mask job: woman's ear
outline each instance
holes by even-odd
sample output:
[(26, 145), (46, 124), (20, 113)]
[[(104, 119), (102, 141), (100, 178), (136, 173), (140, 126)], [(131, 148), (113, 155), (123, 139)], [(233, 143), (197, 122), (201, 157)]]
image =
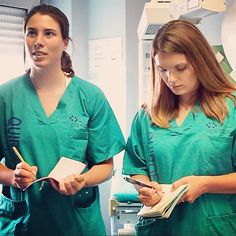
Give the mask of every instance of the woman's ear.
[(69, 43), (69, 39), (65, 39), (63, 40), (64, 42), (64, 49), (67, 49)]

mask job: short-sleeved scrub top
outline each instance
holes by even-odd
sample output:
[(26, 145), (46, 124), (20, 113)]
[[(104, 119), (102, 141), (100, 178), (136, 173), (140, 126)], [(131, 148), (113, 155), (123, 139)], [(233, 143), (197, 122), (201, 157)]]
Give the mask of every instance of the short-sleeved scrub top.
[[(27, 163), (38, 166), (37, 178), (47, 176), (61, 157), (65, 157), (80, 161), (86, 164), (86, 171), (93, 166), (114, 156), (125, 148), (125, 140), (112, 110), (102, 91), (94, 85), (75, 76), (71, 80), (55, 111), (48, 118), (45, 113), (35, 90), (27, 73), (26, 74), (5, 84), (0, 87), (0, 149), (1, 159), (5, 156), (5, 165), (13, 170), (19, 161), (12, 151), (12, 147), (16, 145)], [(0, 236), (18, 235), (47, 236), (72, 236), (105, 235), (105, 228), (100, 209), (98, 186), (84, 188), (73, 196), (65, 196), (54, 190), (49, 183), (45, 183), (40, 191), (40, 183), (36, 183), (24, 192), (16, 188), (3, 185), (3, 191), (0, 198)]]
[[(140, 110), (134, 118), (125, 154), (123, 166), (123, 174), (132, 175), (138, 174), (150, 177), (152, 181), (156, 181), (162, 184), (170, 184), (185, 176), (215, 176), (227, 174), (235, 172), (236, 162), (236, 146), (235, 142), (236, 128), (236, 111), (232, 100), (227, 100), (229, 113), (222, 126), (217, 120), (209, 118), (202, 112), (199, 103), (195, 106), (192, 112), (190, 112), (182, 124), (178, 126), (175, 120), (170, 122), (171, 127), (167, 129), (159, 127), (151, 122), (150, 118), (144, 110)], [(137, 235), (144, 236), (159, 236), (215, 236), (224, 235), (231, 236), (236, 235), (236, 194), (216, 194), (206, 193), (195, 200), (193, 204), (185, 203), (178, 204), (168, 219), (146, 219), (140, 218), (138, 224), (136, 225)]]

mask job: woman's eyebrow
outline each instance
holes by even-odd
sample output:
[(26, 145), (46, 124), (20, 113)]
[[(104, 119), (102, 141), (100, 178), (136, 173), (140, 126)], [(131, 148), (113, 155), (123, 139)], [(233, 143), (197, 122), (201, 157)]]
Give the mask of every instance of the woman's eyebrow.
[(56, 33), (56, 30), (51, 28), (47, 28), (43, 30), (46, 31), (55, 31)]
[(27, 27), (26, 30), (35, 30), (35, 28), (31, 27)]

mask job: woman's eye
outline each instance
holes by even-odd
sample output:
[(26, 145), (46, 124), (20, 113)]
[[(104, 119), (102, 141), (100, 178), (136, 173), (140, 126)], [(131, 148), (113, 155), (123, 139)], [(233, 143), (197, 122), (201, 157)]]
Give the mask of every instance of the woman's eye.
[(158, 67), (159, 72), (164, 73), (168, 70), (160, 67)]
[(177, 71), (184, 71), (186, 67), (182, 67), (184, 68), (178, 68)]
[(32, 30), (27, 32), (27, 36), (32, 36), (36, 35), (36, 32)]
[(49, 31), (45, 33), (45, 35), (51, 37), (55, 35), (55, 33), (50, 31)]
[(180, 65), (176, 66), (176, 70), (182, 72), (180, 71), (184, 71), (187, 67), (187, 65), (183, 64), (184, 65)]

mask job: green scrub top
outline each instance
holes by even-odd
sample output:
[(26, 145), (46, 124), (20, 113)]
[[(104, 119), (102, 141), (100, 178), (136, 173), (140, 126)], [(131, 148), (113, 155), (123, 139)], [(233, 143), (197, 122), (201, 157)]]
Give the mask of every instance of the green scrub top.
[[(229, 115), (226, 117), (223, 126), (217, 120), (209, 118), (202, 112), (199, 103), (188, 115), (181, 125), (177, 125), (175, 120), (171, 121), (171, 127), (167, 129), (158, 127), (151, 122), (149, 116), (144, 110), (140, 110), (136, 115), (133, 121), (130, 135), (128, 139), (127, 149), (125, 153), (123, 168), (123, 174), (132, 175), (138, 174), (148, 176), (154, 181), (164, 184), (170, 184), (185, 176), (197, 175), (202, 176), (215, 176), (227, 174), (235, 172), (236, 162), (236, 146), (235, 142), (236, 122), (236, 110), (232, 101), (228, 99), (227, 102), (229, 111)], [(207, 193), (195, 200), (193, 204), (183, 203), (177, 205), (171, 215), (168, 219), (146, 219), (140, 218), (136, 228), (137, 235), (143, 236), (147, 235), (177, 236), (214, 236), (223, 235), (231, 236), (236, 235), (236, 194), (213, 194)]]
[[(0, 127), (0, 159), (5, 158), (5, 165), (13, 170), (19, 161), (12, 151), (12, 146), (16, 146), (28, 164), (38, 166), (37, 178), (47, 176), (62, 156), (84, 162), (87, 166), (85, 170), (114, 156), (124, 149), (125, 141), (112, 109), (101, 90), (94, 85), (77, 77), (73, 77), (53, 114), (47, 117), (29, 77), (27, 73), (26, 74), (5, 84), (0, 87)], [(84, 188), (73, 196), (67, 196), (57, 193), (48, 182), (40, 190), (40, 183), (36, 183), (24, 192), (16, 188), (3, 185), (3, 192), (0, 196), (0, 236), (23, 235), (44, 236), (71, 236), (106, 235), (100, 208), (98, 187), (92, 187)]]

